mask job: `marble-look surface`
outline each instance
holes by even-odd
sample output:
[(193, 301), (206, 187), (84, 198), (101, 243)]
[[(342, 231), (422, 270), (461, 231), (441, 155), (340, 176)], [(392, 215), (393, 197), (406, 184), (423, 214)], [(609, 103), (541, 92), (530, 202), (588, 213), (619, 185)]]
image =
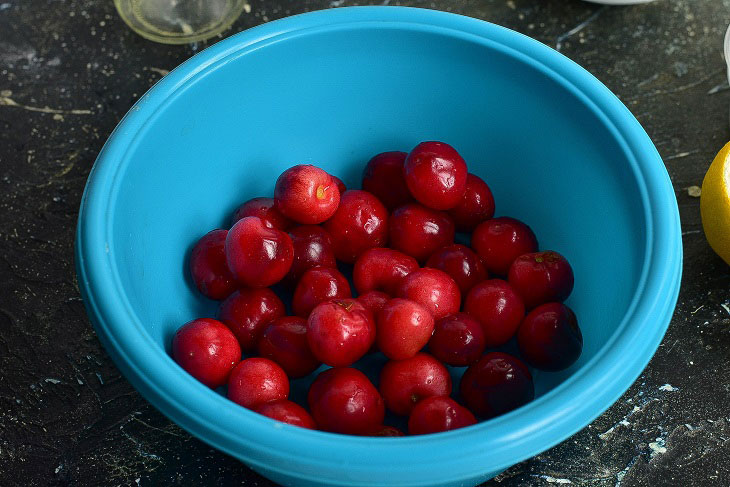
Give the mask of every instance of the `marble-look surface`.
[[(121, 376), (100, 345), (86, 317), (75, 280), (72, 253), (78, 207), (85, 180), (103, 142), (131, 104), (170, 69), (208, 44), (168, 46), (148, 42), (126, 29), (109, 1), (0, 0), (0, 485), (273, 485), (236, 461), (198, 441), (160, 415)], [(588, 427), (556, 447), (510, 469), (485, 486), (632, 486), (687, 485), (712, 486), (730, 485), (730, 271), (708, 247), (701, 230), (697, 189), (713, 156), (729, 138), (728, 113), (730, 98), (721, 50), (724, 31), (730, 21), (730, 0), (662, 0), (635, 7), (606, 7), (574, 0), (494, 0), (390, 1), (365, 3), (417, 6), (447, 10), (489, 20), (526, 34), (554, 47), (592, 72), (620, 97), (647, 130), (665, 160), (680, 206), (685, 253), (684, 278), (677, 310), (663, 344), (644, 373), (617, 403)], [(290, 14), (357, 3), (347, 0), (250, 0), (250, 7), (225, 35)]]

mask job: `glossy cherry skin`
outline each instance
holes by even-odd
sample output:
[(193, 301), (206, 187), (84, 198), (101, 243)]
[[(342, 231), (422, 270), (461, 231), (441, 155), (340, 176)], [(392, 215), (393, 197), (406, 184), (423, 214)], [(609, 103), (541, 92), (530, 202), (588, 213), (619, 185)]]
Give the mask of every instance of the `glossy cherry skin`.
[(411, 435), (416, 435), (443, 432), (452, 430), (476, 424), (476, 419), (470, 411), (449, 397), (441, 396), (432, 396), (421, 401), (416, 405), (410, 415), (408, 422), (408, 430)]
[(566, 259), (558, 253), (553, 251), (544, 251), (535, 253), (524, 254), (516, 258), (510, 268), (508, 278), (510, 284), (522, 297), (527, 309), (531, 309), (541, 304), (552, 302), (561, 302), (568, 298), (573, 289), (574, 279), (572, 268)]
[(308, 394), (308, 404), (313, 417), (320, 429), (332, 432), (359, 435), (367, 435), (374, 431), (383, 423), (385, 409), (383, 401), (377, 390), (364, 374), (357, 369), (349, 368), (333, 368), (324, 371), (318, 375), (310, 387)]
[(452, 278), (441, 270), (429, 268), (423, 268), (411, 272), (401, 283), (396, 293), (398, 297), (409, 299), (419, 303), (431, 312), (435, 319), (439, 319), (445, 316), (458, 312), (461, 304), (461, 294), (458, 287)]
[(295, 315), (307, 318), (312, 310), (319, 304), (325, 301), (337, 298), (351, 298), (351, 292), (348, 280), (336, 269), (332, 268), (316, 267), (306, 271), (299, 281), (294, 292), (292, 303), (292, 309)]
[(339, 177), (332, 175), (331, 176), (337, 187), (340, 193), (340, 195), (345, 192), (347, 188), (345, 184)]
[(465, 192), (457, 205), (448, 211), (455, 224), (457, 230), (463, 232), (472, 232), (480, 223), (493, 217), (495, 209), (495, 202), (491, 191), (488, 185), (480, 178), (470, 172), (467, 176)]
[(403, 168), (407, 153), (398, 151), (379, 153), (371, 159), (364, 168), (362, 179), (362, 188), (376, 196), (385, 206), (390, 211), (414, 200), (409, 191), (405, 181)]
[(387, 303), (378, 313), (376, 318), (377, 328), (376, 342), (379, 349), (384, 355), (392, 360), (403, 360), (415, 356), (427, 343), (433, 331), (434, 321), (432, 314), (422, 305), (408, 299), (394, 298)]
[(197, 288), (202, 294), (211, 299), (220, 300), (225, 298), (237, 289), (238, 285), (227, 264), (225, 252), (225, 243), (228, 230), (218, 229), (208, 233), (197, 242), (192, 250), (189, 265), (192, 278)]
[(488, 275), (487, 271), (478, 255), (472, 249), (460, 244), (453, 244), (442, 248), (436, 251), (427, 261), (426, 266), (431, 268), (438, 269), (445, 272), (455, 281), (464, 297), (472, 287), (478, 283), (487, 279)]
[(513, 261), (522, 254), (538, 251), (538, 244), (536, 236), (528, 226), (518, 220), (507, 217), (500, 217), (488, 220), (478, 225), (472, 235), (471, 246), (482, 259), (489, 272), (501, 276), (506, 276)]
[(345, 367), (350, 365), (366, 354), (375, 341), (376, 331), (373, 315), (354, 299), (337, 299), (322, 303), (313, 309), (307, 321), (307, 340), (313, 355), (322, 362), (333, 367)]
[(231, 225), (233, 225), (241, 219), (250, 216), (255, 216), (261, 219), (265, 226), (284, 231), (288, 230), (294, 223), (278, 211), (275, 207), (275, 203), (273, 198), (258, 197), (249, 200), (240, 205), (235, 211), (233, 215)]
[(317, 224), (325, 221), (334, 214), (340, 201), (340, 192), (337, 186), (337, 182), (325, 171), (312, 165), (296, 165), (283, 172), (276, 181), (274, 193), (275, 206), (283, 215), (300, 224)]
[(228, 390), (227, 397), (238, 404), (250, 409), (255, 409), (265, 403), (288, 398), (290, 387), (288, 377), (282, 368), (274, 362), (265, 358), (256, 357), (243, 359), (231, 372), (228, 382)]
[(292, 240), (294, 253), (291, 267), (284, 280), (291, 286), (295, 286), (303, 274), (308, 270), (314, 267), (336, 268), (336, 262), (330, 236), (321, 226), (313, 225), (301, 225), (291, 229), (289, 233)]
[(307, 339), (307, 323), (305, 318), (291, 316), (279, 318), (271, 322), (263, 332), (262, 336), (258, 343), (258, 352), (260, 356), (267, 358), (279, 364), (290, 378), (298, 378), (306, 376), (318, 368), (321, 364), (311, 352)]
[(241, 289), (230, 296), (222, 303), (218, 310), (217, 317), (222, 322), (231, 330), (236, 337), (243, 351), (249, 353), (255, 350), (258, 342), (266, 326), (274, 320), (285, 315), (285, 305), (275, 293), (266, 287), (261, 289)]
[(348, 263), (354, 263), (358, 256), (369, 248), (385, 246), (388, 235), (388, 211), (376, 197), (368, 192), (360, 190), (348, 190), (343, 194), (336, 212), (323, 226), (331, 236), (335, 255), (338, 260)]
[(376, 429), (372, 434), (372, 436), (387, 437), (401, 437), (406, 435), (401, 430), (395, 427), (387, 425), (382, 425)]
[(442, 362), (452, 366), (467, 366), (473, 364), (480, 358), (486, 347), (484, 335), (480, 324), (476, 319), (465, 313), (455, 313), (436, 321), (433, 334), (429, 341), (428, 346), (430, 352), (434, 357)]
[[(358, 296), (357, 301), (366, 309), (371, 312), (372, 315), (375, 319), (380, 311), (392, 298), (391, 296), (383, 292), (377, 291), (369, 291)], [(374, 353), (378, 351), (377, 343), (375, 341), (367, 353)], [(377, 320), (376, 322), (376, 336), (377, 334)]]
[(259, 217), (245, 217), (237, 222), (229, 231), (225, 243), (225, 250), (228, 266), (235, 278), (241, 283), (249, 287), (261, 288), (270, 286), (278, 282), (286, 275), (290, 268), (293, 260), (293, 242), (287, 233), (273, 228), (267, 228)]
[(454, 148), (444, 142), (428, 141), (418, 144), (408, 155), (404, 164), (404, 175), (407, 186), (410, 192), (417, 201), (426, 206), (438, 210), (447, 210), (455, 207), (461, 200), (466, 189), (467, 169), (465, 161)]
[(316, 429), (316, 425), (310, 414), (303, 408), (297, 404), (287, 399), (282, 399), (265, 403), (260, 405), (253, 410), (258, 413), (275, 420), (289, 424), (309, 429)]
[(391, 298), (391, 296), (381, 291), (369, 291), (358, 296), (357, 301), (375, 317), (377, 314)]
[(452, 391), (452, 384), (450, 375), (445, 366), (431, 355), (424, 353), (419, 353), (412, 357), (404, 360), (387, 362), (381, 371), (380, 376), (379, 391), (385, 402), (386, 408), (398, 415), (409, 415), (417, 403), (423, 399), (433, 396), (449, 396)]
[(516, 357), (505, 353), (497, 352), (492, 352), (485, 355), (476, 363), (469, 367), (463, 376), (460, 385), (461, 395), (467, 407), (478, 416), (489, 418), (500, 415), (522, 406), (534, 398), (534, 386), (532, 377), (526, 365)]
[(572, 365), (580, 356), (583, 345), (583, 338), (574, 313), (570, 308), (561, 303), (547, 303), (537, 307), (529, 313), (518, 330), (518, 344), (522, 355), (526, 362), (535, 367), (543, 370), (556, 371), (565, 369)]
[(241, 350), (235, 336), (224, 324), (216, 320), (205, 318), (190, 321), (177, 330), (173, 338), (172, 349), (173, 359), (186, 371), (201, 382), (211, 388), (216, 388), (226, 383), (231, 370), (241, 360)]
[(420, 262), (425, 262), (434, 252), (443, 247), (453, 243), (455, 235), (455, 230), (453, 222), (449, 216), (445, 213), (430, 209), (419, 204), (413, 203), (400, 207), (394, 211), (390, 218), (389, 227), (389, 243), (390, 247), (413, 257)]
[(418, 262), (412, 257), (396, 250), (385, 248), (373, 248), (365, 251), (356, 260), (353, 271), (353, 282), (358, 293), (363, 293), (374, 290), (382, 291), (391, 295), (395, 294), (399, 286), (406, 276), (419, 268)]
[(491, 279), (478, 284), (471, 289), (466, 298), (464, 306), (464, 311), (479, 321), (482, 327), (487, 347), (498, 347), (509, 341), (516, 332), (525, 315), (525, 308), (521, 298), (506, 281), (499, 279)]

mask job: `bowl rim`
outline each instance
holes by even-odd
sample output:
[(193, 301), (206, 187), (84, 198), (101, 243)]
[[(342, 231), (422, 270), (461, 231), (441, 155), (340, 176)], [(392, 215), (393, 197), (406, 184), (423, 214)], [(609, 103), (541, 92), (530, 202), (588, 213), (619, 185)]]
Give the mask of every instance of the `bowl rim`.
[[(374, 479), (386, 479), (399, 485), (430, 485), (438, 481), (470, 479), (499, 471), (547, 449), (581, 429), (611, 405), (634, 382), (654, 354), (668, 326), (677, 300), (681, 275), (682, 251), (678, 209), (671, 182), (656, 148), (631, 112), (596, 78), (563, 55), (526, 36), (491, 23), (451, 13), (404, 7), (346, 7), (297, 15), (249, 29), (217, 43), (191, 58), (155, 84), (128, 112), (109, 137), (91, 170), (80, 206), (75, 251), (78, 282), (90, 318), (103, 345), (128, 380), (162, 412), (195, 436), (255, 467), (324, 484), (372, 485)], [(142, 327), (124, 294), (110, 249), (115, 197), (130, 148), (147, 123), (196, 79), (249, 52), (302, 36), (334, 29), (365, 28), (409, 29), (458, 37), (502, 51), (542, 71), (583, 101), (603, 122), (622, 147), (638, 185), (646, 224), (646, 246), (641, 277), (631, 304), (613, 337), (586, 364), (553, 390), (513, 412), (471, 427), (435, 435), (389, 439), (346, 436), (302, 429), (270, 420), (240, 407), (206, 388), (181, 370)], [(560, 398), (566, 393), (574, 399), (568, 404)]]

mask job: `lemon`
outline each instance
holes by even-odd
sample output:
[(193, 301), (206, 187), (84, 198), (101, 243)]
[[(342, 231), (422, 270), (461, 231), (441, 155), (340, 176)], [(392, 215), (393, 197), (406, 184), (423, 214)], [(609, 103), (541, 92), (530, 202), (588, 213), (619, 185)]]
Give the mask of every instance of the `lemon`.
[(727, 143), (715, 157), (706, 174), (702, 184), (700, 200), (701, 217), (706, 239), (712, 248), (726, 263), (730, 264), (730, 143)]

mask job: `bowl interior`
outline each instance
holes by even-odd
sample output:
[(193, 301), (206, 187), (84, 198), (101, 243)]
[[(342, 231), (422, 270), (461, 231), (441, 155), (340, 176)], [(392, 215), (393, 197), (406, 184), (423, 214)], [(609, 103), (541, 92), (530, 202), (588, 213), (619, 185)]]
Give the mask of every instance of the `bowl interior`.
[(576, 311), (586, 344), (580, 360), (568, 370), (558, 373), (534, 372), (538, 396), (548, 392), (590, 360), (615, 333), (633, 298), (643, 265), (646, 242), (644, 207), (625, 149), (611, 127), (560, 79), (520, 60), (520, 55), (496, 44), (474, 42), (468, 35), (381, 25), (377, 26), (342, 26), (298, 36), (295, 43), (283, 39), (232, 57), (199, 75), (172, 95), (139, 132), (127, 150), (111, 196), (112, 224), (109, 247), (127, 299), (160, 353), (169, 351), (172, 335), (179, 326), (192, 318), (215, 315), (216, 304), (196, 294), (187, 273), (187, 257), (194, 241), (213, 228), (227, 228), (233, 208), (250, 197), (271, 195), (276, 177), (286, 168), (298, 163), (314, 163), (342, 178), (349, 187), (359, 187), (362, 168), (371, 155), (388, 150), (409, 150), (422, 140), (443, 140), (458, 149), (474, 173), (485, 179), (494, 192), (498, 215), (512, 216), (527, 222), (537, 234), (541, 249), (555, 249), (570, 259), (575, 273), (575, 288), (567, 303)]

